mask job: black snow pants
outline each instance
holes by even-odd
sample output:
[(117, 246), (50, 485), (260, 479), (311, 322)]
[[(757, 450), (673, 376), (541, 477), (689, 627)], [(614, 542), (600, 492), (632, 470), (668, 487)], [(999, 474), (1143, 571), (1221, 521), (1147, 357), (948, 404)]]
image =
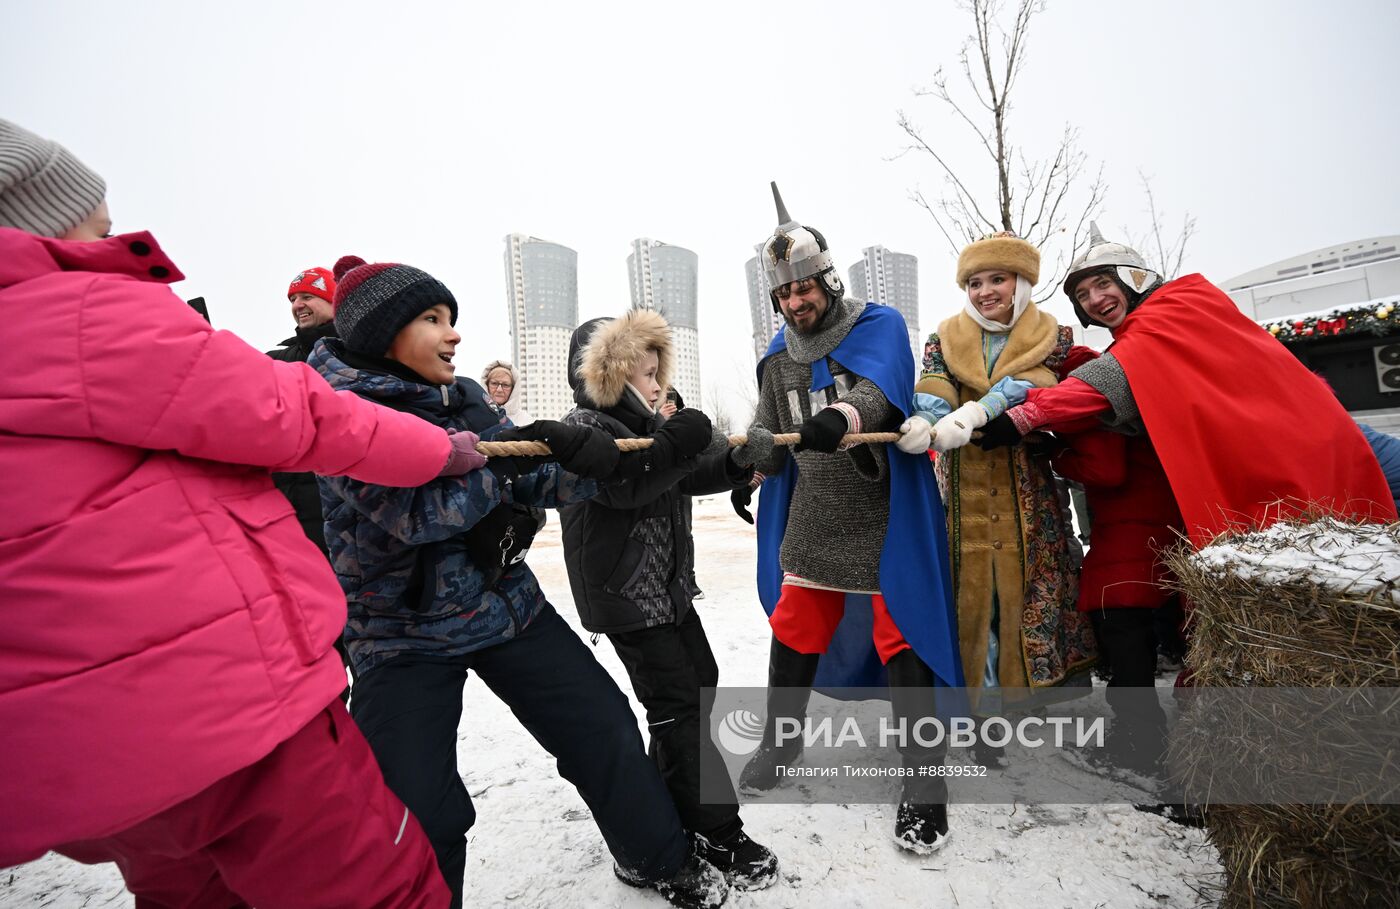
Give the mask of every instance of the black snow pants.
[(1114, 720), (1109, 730), (1107, 745), (1115, 760), (1128, 769), (1151, 773), (1159, 773), (1166, 745), (1166, 718), (1155, 687), (1157, 651), (1153, 609), (1124, 607), (1097, 610), (1095, 625), (1100, 648), (1106, 655), (1111, 674), (1106, 693), (1107, 700), (1114, 713)]
[[(696, 609), (691, 608), (679, 623), (608, 635), (629, 676), (636, 696), (645, 708), (651, 740), (650, 749), (686, 829), (703, 835), (712, 842), (723, 842), (742, 828), (732, 784), (723, 771), (724, 764), (709, 734), (709, 717), (702, 714), (700, 688), (718, 685), (718, 668)], [(701, 750), (709, 752), (704, 764), (709, 774), (703, 781), (703, 792), (721, 794), (722, 800), (702, 803)]]
[(461, 906), (465, 863), (466, 832), (474, 824), (476, 813), (457, 766), (457, 740), (467, 672), (474, 671), (556, 761), (560, 775), (578, 788), (618, 865), (650, 881), (672, 878), (687, 858), (689, 845), (667, 789), (645, 752), (628, 699), (584, 644), (549, 604), (518, 636), (503, 643), (456, 657), (424, 655), (400, 656), (357, 677), (351, 712), (374, 752), (388, 786), (416, 816), (428, 836), (457, 907)]

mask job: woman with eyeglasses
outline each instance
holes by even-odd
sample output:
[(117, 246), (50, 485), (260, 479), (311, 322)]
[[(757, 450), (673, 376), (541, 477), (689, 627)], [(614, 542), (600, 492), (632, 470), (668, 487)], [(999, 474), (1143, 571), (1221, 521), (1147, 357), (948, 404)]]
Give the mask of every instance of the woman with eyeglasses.
[(533, 417), (527, 413), (515, 395), (515, 391), (519, 382), (519, 374), (512, 364), (503, 360), (494, 360), (483, 369), (481, 384), (487, 391), (492, 404), (504, 411), (514, 425), (521, 426), (534, 422)]

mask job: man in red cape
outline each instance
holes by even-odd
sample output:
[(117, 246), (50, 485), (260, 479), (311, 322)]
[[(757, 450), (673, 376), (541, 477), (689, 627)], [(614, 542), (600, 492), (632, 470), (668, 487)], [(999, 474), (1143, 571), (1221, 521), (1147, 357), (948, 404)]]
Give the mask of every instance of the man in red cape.
[[(1165, 283), (1130, 246), (1106, 242), (1092, 224), (1089, 249), (1071, 268), (1063, 286), (1083, 324), (1107, 326), (1115, 340), (1100, 358), (1077, 368), (1056, 387), (1029, 390), (1026, 401), (985, 425), (979, 445), (986, 449), (1017, 442), (1037, 428), (1068, 433), (1105, 427), (1129, 436), (1128, 472), (1111, 491), (1114, 514), (1135, 516), (1130, 526), (1117, 527), (1128, 536), (1106, 542), (1121, 548), (1147, 547), (1142, 556), (1154, 564), (1161, 543), (1183, 528), (1197, 549), (1231, 528), (1262, 526), (1315, 509), (1368, 521), (1396, 521), (1395, 505), (1371, 446), (1328, 388), (1269, 334), (1241, 313), (1224, 293), (1197, 273)], [(1151, 609), (1133, 608), (1132, 592), (1114, 587), (1098, 591), (1096, 631), (1112, 672), (1107, 695), (1116, 717), (1107, 744), (1117, 763), (1152, 773), (1165, 746), (1165, 718), (1154, 688), (1156, 645)], [(1154, 566), (1141, 581), (1162, 587), (1169, 582)], [(1180, 515), (1170, 514), (1173, 498)]]
[(1159, 457), (1193, 545), (1199, 549), (1221, 533), (1236, 527), (1258, 527), (1314, 509), (1368, 521), (1396, 521), (1395, 507), (1379, 465), (1361, 431), (1325, 384), (1264, 330), (1238, 310), (1226, 294), (1197, 273), (1164, 283), (1131, 247), (1106, 242), (1092, 225), (1089, 250), (1072, 266), (1063, 286), (1083, 323), (1109, 327), (1115, 340), (1099, 359), (1079, 368), (1057, 387), (1030, 390), (1026, 402), (989, 423), (979, 444), (986, 448), (1015, 442), (1031, 430), (1071, 431), (1100, 426), (1132, 434), (1145, 431)]

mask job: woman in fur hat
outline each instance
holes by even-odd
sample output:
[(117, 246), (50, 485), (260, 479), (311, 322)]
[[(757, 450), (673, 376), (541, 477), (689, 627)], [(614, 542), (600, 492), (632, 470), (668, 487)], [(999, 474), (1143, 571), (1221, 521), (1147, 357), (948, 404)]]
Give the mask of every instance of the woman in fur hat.
[[(725, 492), (748, 485), (754, 470), (736, 464), (721, 440), (709, 447), (697, 445), (674, 463), (602, 490), (595, 498), (560, 512), (566, 563), (580, 621), (588, 631), (608, 635), (647, 714), (653, 753), (685, 827), (692, 833), (700, 855), (725, 873), (733, 886), (743, 889), (764, 888), (776, 880), (777, 861), (771, 852), (746, 836), (720, 755), (713, 752), (704, 784), (708, 796), (702, 805), (700, 748), (714, 750), (701, 709), (700, 688), (718, 685), (718, 668), (692, 600), (696, 593), (690, 581), (694, 547), (682, 506), (687, 496)], [(577, 407), (564, 418), (565, 423), (595, 427), (616, 438), (652, 437), (652, 452), (673, 447), (678, 431), (702, 422), (708, 437), (708, 421), (697, 410), (681, 409), (667, 420), (657, 412), (673, 374), (674, 353), (669, 326), (657, 312), (638, 308), (617, 319), (596, 319), (578, 327), (570, 343), (569, 376)], [(725, 788), (729, 798), (713, 798), (717, 786)]]
[(1096, 356), (1092, 350), (1072, 345), (1072, 330), (1037, 308), (1030, 298), (1039, 270), (1039, 253), (1031, 244), (1006, 232), (971, 243), (960, 255), (956, 279), (968, 296), (962, 312), (944, 321), (926, 343), (923, 374), (916, 390), (916, 407), (928, 421), (936, 419), (933, 447), (943, 453), (936, 467), (948, 509), (961, 653), (968, 686), (1011, 689), (1056, 686), (1093, 663), (1096, 651), (1089, 623), (1076, 611), (1075, 578), (1068, 545), (1071, 529), (1066, 525), (1047, 456), (1027, 444), (988, 453), (964, 444), (974, 431), (1023, 398), (1027, 388), (1054, 386), (1070, 369)]

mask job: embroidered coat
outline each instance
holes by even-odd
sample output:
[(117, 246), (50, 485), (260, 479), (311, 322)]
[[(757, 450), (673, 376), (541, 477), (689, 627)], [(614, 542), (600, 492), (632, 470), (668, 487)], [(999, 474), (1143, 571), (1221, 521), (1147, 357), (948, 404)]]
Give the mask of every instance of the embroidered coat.
[[(953, 576), (964, 675), (970, 688), (983, 684), (994, 615), (999, 646), (995, 675), (1003, 688), (1055, 686), (1095, 662), (1096, 647), (1088, 619), (1076, 611), (1077, 584), (1068, 544), (1069, 533), (1048, 459), (1023, 444), (986, 453), (973, 444), (939, 456), (936, 468), (948, 515)], [(954, 408), (983, 396), (997, 381), (1008, 376), (1042, 387), (1052, 387), (1071, 369), (1094, 356), (1090, 349), (1073, 346), (1072, 331), (1029, 303), (989, 370), (991, 336), (962, 312), (942, 323), (925, 345), (924, 369), (916, 390), (940, 396)]]

